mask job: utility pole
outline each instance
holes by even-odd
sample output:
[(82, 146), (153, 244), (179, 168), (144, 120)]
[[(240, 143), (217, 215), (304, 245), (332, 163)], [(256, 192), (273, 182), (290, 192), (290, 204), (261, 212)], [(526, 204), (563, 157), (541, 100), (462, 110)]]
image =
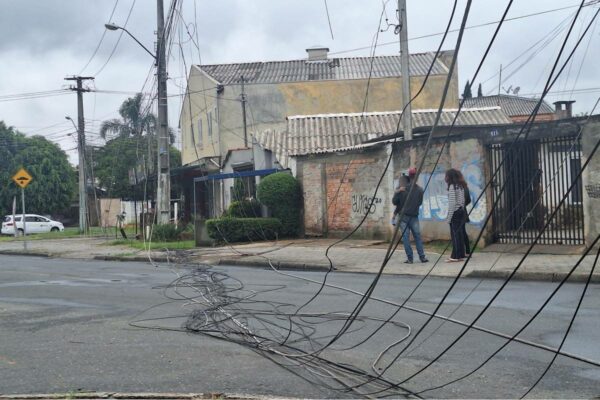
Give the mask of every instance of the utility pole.
[(497, 105), (499, 106), (500, 104), (501, 85), (502, 83), (502, 64), (500, 64), (499, 77), (498, 90)]
[[(79, 233), (86, 233), (88, 229), (87, 224), (87, 206), (86, 185), (85, 162), (85, 128), (83, 104), (83, 93), (90, 90), (83, 88), (82, 82), (85, 80), (93, 80), (93, 77), (87, 77), (76, 76), (65, 78), (65, 80), (78, 82), (76, 87), (71, 87), (72, 90), (77, 92), (78, 118), (78, 133), (79, 181)], [(72, 123), (71, 117), (67, 117)]]
[(241, 99), (242, 111), (243, 121), (244, 141), (244, 145), (247, 149), (248, 145), (247, 131), (246, 110), (246, 99), (244, 83), (244, 77), (242, 74), (241, 79)]
[(169, 149), (170, 145), (169, 141), (168, 120), (167, 73), (165, 51), (164, 12), (163, 0), (157, 0), (157, 54), (156, 58), (157, 64), (158, 104), (158, 121), (157, 144), (158, 148), (157, 159), (157, 195), (156, 200), (157, 224), (168, 224), (170, 220), (170, 170)]
[(400, 41), (401, 65), (402, 83), (402, 99), (404, 110), (402, 119), (403, 121), (404, 140), (412, 140), (412, 112), (410, 102), (411, 97), (410, 82), (410, 72), (409, 59), (407, 18), (406, 5), (406, 0), (398, 0), (399, 25), (400, 27), (399, 37)]

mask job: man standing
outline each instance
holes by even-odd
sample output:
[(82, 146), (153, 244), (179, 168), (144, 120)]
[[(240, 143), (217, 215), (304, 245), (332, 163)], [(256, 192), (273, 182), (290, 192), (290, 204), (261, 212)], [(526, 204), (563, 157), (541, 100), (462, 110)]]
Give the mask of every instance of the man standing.
[[(395, 213), (396, 222), (400, 224), (399, 228), (402, 235), (403, 243), (407, 258), (406, 263), (413, 264), (413, 251), (410, 242), (410, 235), (411, 231), (415, 242), (417, 252), (422, 263), (428, 262), (424, 250), (420, 232), (420, 228), (418, 216), (419, 208), (423, 201), (423, 190), (415, 181), (413, 189), (409, 197), (409, 189), (416, 176), (416, 168), (413, 167), (408, 170), (408, 177), (402, 175), (398, 188), (393, 196), (392, 203), (396, 206)], [(405, 207), (403, 215), (399, 215), (403, 207)]]

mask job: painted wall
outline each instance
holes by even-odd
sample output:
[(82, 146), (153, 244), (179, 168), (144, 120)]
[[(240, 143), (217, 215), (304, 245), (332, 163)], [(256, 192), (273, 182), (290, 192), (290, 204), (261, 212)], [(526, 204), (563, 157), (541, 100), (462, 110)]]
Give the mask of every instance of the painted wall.
[[(204, 157), (213, 156), (217, 156), (220, 154), (219, 131), (219, 118), (216, 98), (217, 94), (216, 89), (216, 82), (205, 75), (195, 67), (192, 67), (188, 80), (188, 87), (191, 94), (186, 96), (183, 103), (180, 115), (180, 126), (182, 138), (182, 165), (189, 165)], [(208, 126), (213, 126), (210, 130)]]
[[(455, 168), (462, 172), (468, 184), (473, 204), (467, 207), (470, 212), (470, 222), (467, 226), (467, 230), (471, 237), (476, 235), (482, 227), (488, 212), (488, 196), (484, 195), (476, 204), (475, 201), (482, 193), (486, 180), (486, 165), (485, 148), (479, 139), (469, 138), (471, 139), (452, 138), (446, 146), (436, 142), (425, 156), (425, 142), (413, 142), (411, 147), (406, 144), (397, 145), (394, 155), (394, 184), (396, 188), (399, 177), (411, 166), (418, 166), (416, 162), (425, 157), (425, 161), (423, 172), (419, 175), (418, 184), (425, 189), (423, 204), (420, 209), (421, 230), (424, 238), (428, 240), (439, 239), (445, 240), (450, 238), (449, 227), (445, 220), (448, 214), (447, 187), (444, 176), (448, 168)], [(442, 154), (436, 167), (436, 161), (441, 151)], [(486, 237), (489, 230), (486, 229)]]
[[(316, 81), (273, 84), (245, 84), (248, 142), (251, 143), (250, 133), (263, 131), (267, 129), (281, 130), (286, 128), (285, 117), (295, 115), (362, 112), (365, 101), (365, 94), (369, 83), (369, 93), (366, 111), (393, 111), (401, 109), (403, 105), (400, 96), (402, 85), (401, 78), (373, 78), (370, 83), (365, 79), (330, 81)], [(245, 147), (244, 140), (240, 84), (227, 85), (220, 94), (216, 94), (216, 82), (193, 66), (188, 81), (190, 93), (183, 102), (180, 120), (182, 135), (182, 161), (184, 165), (191, 164), (204, 157), (219, 155), (224, 156), (228, 150), (237, 149)], [(413, 109), (438, 108), (446, 76), (435, 75), (430, 77), (423, 91), (413, 102)], [(455, 109), (458, 105), (458, 82), (454, 73), (445, 107)], [(415, 94), (423, 82), (424, 77), (411, 77), (411, 90)], [(198, 120), (202, 120), (203, 130), (201, 145), (198, 136)], [(213, 137), (208, 137), (207, 124), (213, 120)], [(192, 129), (196, 135), (193, 140)]]

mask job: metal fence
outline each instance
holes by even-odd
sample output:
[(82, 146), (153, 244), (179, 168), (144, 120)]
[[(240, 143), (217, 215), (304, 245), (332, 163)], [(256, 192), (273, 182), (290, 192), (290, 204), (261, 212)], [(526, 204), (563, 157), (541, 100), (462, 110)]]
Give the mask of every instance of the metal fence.
[(548, 228), (540, 235), (539, 244), (550, 244), (579, 245), (584, 244), (584, 233), (581, 177), (576, 179), (581, 169), (581, 143), (579, 137), (553, 137), (536, 140), (523, 140), (514, 144), (510, 143), (493, 144), (489, 146), (491, 174), (498, 171), (493, 184), (493, 202), (499, 199), (498, 204), (493, 213), (493, 228), (494, 240), (499, 243), (512, 243), (531, 244), (549, 220)]

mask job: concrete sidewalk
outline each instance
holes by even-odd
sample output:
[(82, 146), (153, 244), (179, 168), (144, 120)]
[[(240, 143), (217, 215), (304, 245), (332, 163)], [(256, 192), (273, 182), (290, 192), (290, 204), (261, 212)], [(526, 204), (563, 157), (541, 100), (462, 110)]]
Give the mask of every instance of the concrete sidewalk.
[[(269, 268), (328, 271), (330, 264), (324, 252), (336, 241), (332, 239), (303, 239), (274, 242), (267, 242), (177, 251), (154, 251), (148, 252), (121, 245), (108, 245), (114, 239), (90, 238), (71, 238), (52, 240), (36, 240), (28, 242), (28, 254), (60, 258), (135, 261), (176, 262), (181, 261), (228, 265), (242, 265)], [(364, 273), (378, 273), (387, 250), (388, 243), (371, 241), (347, 240), (331, 248), (328, 253), (337, 273), (343, 272)], [(514, 279), (557, 281), (562, 280), (580, 259), (581, 255), (558, 254), (531, 254), (523, 262)], [(493, 251), (476, 252), (468, 264), (462, 276), (485, 278), (506, 278), (524, 257), (514, 249), (495, 246)], [(405, 254), (400, 245), (382, 273), (422, 276), (429, 273), (433, 276), (455, 277), (464, 263), (445, 263), (446, 256), (439, 255), (439, 250), (427, 251), (429, 263), (404, 264)], [(573, 282), (586, 282), (596, 253), (590, 251), (568, 281)], [(23, 254), (23, 243), (19, 241), (2, 241), (0, 245), (0, 254)], [(600, 267), (594, 271), (592, 282), (600, 283)]]

